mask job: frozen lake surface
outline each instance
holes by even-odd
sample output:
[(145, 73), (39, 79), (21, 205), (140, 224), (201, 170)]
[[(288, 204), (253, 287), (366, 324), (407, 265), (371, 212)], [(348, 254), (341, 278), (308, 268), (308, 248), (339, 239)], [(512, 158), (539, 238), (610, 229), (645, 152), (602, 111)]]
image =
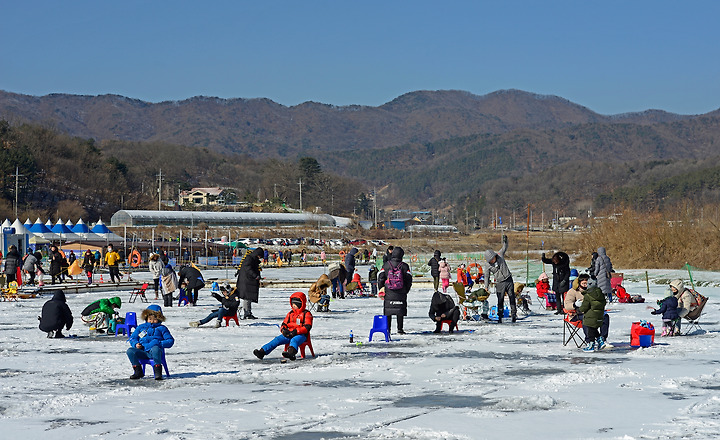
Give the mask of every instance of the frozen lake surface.
[[(393, 335), (390, 344), (378, 336), (367, 342), (374, 315), (382, 313), (382, 302), (374, 297), (332, 301), (330, 313), (315, 313), (312, 341), (317, 357), (281, 364), (280, 348), (260, 362), (251, 352), (278, 334), (278, 326), (289, 309), (288, 299), (293, 290), (261, 289), (260, 303), (252, 310), (259, 319), (216, 329), (211, 324), (196, 329), (187, 323), (204, 317), (219, 304), (202, 289), (198, 307), (164, 308), (168, 327), (177, 342), (167, 353), (171, 377), (161, 382), (148, 377), (133, 382), (127, 378), (133, 372), (125, 354), (128, 345), (124, 337), (90, 337), (78, 314), (89, 303), (112, 293), (68, 294), (68, 302), (77, 321), (69, 333), (82, 337), (54, 341), (38, 330), (36, 317), (47, 298), (0, 303), (0, 425), (4, 438), (55, 439), (137, 438), (149, 434), (161, 439), (362, 439), (402, 439), (555, 438), (720, 438), (720, 404), (719, 273), (703, 272), (693, 274), (703, 287), (697, 290), (710, 297), (701, 326), (706, 330), (684, 337), (660, 338), (661, 317), (650, 315), (648, 307), (661, 297), (667, 281), (681, 277), (688, 284), (686, 272), (652, 270), (650, 275), (650, 293), (646, 294), (645, 271), (625, 271), (627, 292), (645, 295), (646, 304), (611, 304), (610, 343), (615, 347), (595, 353), (584, 353), (573, 345), (562, 346), (562, 319), (532, 304), (533, 314), (514, 324), (460, 323), (460, 333), (433, 335), (433, 324), (427, 316), (432, 289), (413, 289), (409, 296), (409, 313), (405, 325), (406, 335)], [(646, 319), (658, 328), (655, 346), (644, 349), (629, 348), (631, 322)], [(323, 268), (265, 269), (266, 278), (315, 279)], [(226, 277), (226, 270), (205, 271), (205, 277)], [(121, 311), (142, 311), (143, 305), (124, 304)], [(349, 344), (350, 330), (362, 344)], [(126, 302), (129, 292), (116, 292)]]

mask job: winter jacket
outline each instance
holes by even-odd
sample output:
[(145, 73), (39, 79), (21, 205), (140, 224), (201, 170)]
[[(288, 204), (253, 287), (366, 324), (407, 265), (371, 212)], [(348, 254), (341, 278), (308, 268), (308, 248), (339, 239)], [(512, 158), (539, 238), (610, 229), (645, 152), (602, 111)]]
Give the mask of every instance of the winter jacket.
[(5, 269), (4, 273), (7, 275), (17, 275), (17, 269), (20, 265), (21, 257), (18, 251), (13, 249), (8, 252), (5, 258)]
[(153, 323), (145, 322), (136, 328), (129, 339), (130, 347), (136, 347), (136, 344), (140, 343), (145, 351), (148, 352), (155, 346), (159, 345), (162, 349), (171, 348), (174, 344), (174, 339), (165, 325), (161, 323)]
[[(290, 296), (291, 310), (286, 316), (281, 326), (281, 332), (285, 333), (286, 331), (293, 332), (300, 335), (309, 335), (313, 322), (313, 314), (306, 309), (307, 300), (305, 294), (301, 292), (295, 292)], [(302, 306), (296, 310), (292, 308), (292, 298), (300, 298)]]
[[(395, 247), (387, 263), (384, 264), (382, 269), (378, 275), (378, 288), (385, 288), (384, 305), (384, 315), (392, 315), (407, 316), (407, 295), (412, 285), (412, 277), (409, 266), (402, 261), (404, 254), (404, 250), (400, 247)], [(397, 268), (399, 265), (403, 278), (403, 288), (400, 290), (391, 290), (385, 286), (388, 274), (391, 268)]]
[(444, 314), (448, 320), (452, 311), (457, 307), (454, 302), (451, 296), (441, 292), (435, 291), (432, 297), (428, 316), (429, 315), (430, 319), (435, 320), (436, 317), (440, 317)]
[[(494, 273), (496, 283), (505, 281), (511, 278), (511, 273), (504, 258), (508, 248), (508, 241), (507, 236), (503, 236), (503, 245), (499, 252), (496, 253), (491, 250), (486, 250), (485, 255), (486, 265), (483, 271), (485, 275), (485, 289), (488, 290), (490, 283), (490, 275)], [(496, 257), (495, 263), (491, 265), (489, 261)]]
[[(556, 294), (561, 295), (568, 291), (570, 288), (570, 267), (568, 255), (564, 252), (556, 252), (553, 256), (553, 258), (545, 258), (543, 253), (542, 262), (546, 264), (552, 264), (553, 268), (553, 282), (552, 289)], [(558, 264), (553, 263), (554, 257), (557, 257)]]
[(684, 317), (688, 315), (692, 311), (696, 309), (698, 305), (697, 300), (695, 296), (689, 289), (684, 289), (674, 296), (678, 299), (678, 306), (680, 307), (679, 316)]
[(606, 297), (600, 289), (596, 287), (592, 287), (585, 291), (582, 304), (579, 312), (584, 314), (583, 319), (583, 325), (592, 328), (600, 328), (603, 322), (604, 312), (604, 308), (606, 304)]
[(92, 271), (95, 265), (95, 258), (92, 252), (86, 252), (83, 257), (82, 264), (82, 268), (87, 272), (88, 272)]
[(151, 276), (152, 274), (153, 279), (157, 279), (161, 277), (161, 274), (164, 267), (165, 266), (160, 258), (156, 259), (158, 260), (150, 260), (149, 263), (149, 269)]
[(117, 252), (113, 250), (112, 252), (107, 252), (104, 259), (105, 263), (109, 266), (117, 266), (119, 262), (120, 258), (120, 256)]
[(242, 299), (257, 303), (258, 301), (261, 276), (260, 269), (260, 264), (264, 254), (264, 248), (257, 248), (254, 250), (247, 250), (242, 259), (239, 267), (236, 273), (237, 278), (236, 283), (236, 288), (238, 293), (238, 297)]
[(107, 315), (113, 315), (115, 312), (113, 305), (120, 309), (121, 305), (121, 299), (118, 297), (113, 297), (109, 299), (101, 299), (90, 304), (81, 312), (81, 316), (88, 316), (92, 314), (101, 312)]
[(430, 266), (430, 273), (433, 278), (440, 278), (440, 270), (439, 266), (440, 264), (441, 252), (435, 249), (433, 258), (428, 261), (427, 265)]
[(162, 278), (162, 282), (163, 294), (166, 295), (172, 294), (174, 291), (178, 289), (178, 280), (177, 275), (170, 264), (167, 264), (162, 270), (161, 274)]
[(372, 265), (370, 269), (369, 270), (368, 279), (371, 283), (373, 281), (377, 282), (378, 274), (379, 271), (377, 267), (378, 266)]
[(458, 267), (456, 271), (456, 278), (457, 282), (466, 286), (468, 285), (468, 280), (467, 278), (465, 269)]
[(545, 297), (550, 291), (550, 286), (548, 281), (546, 280), (538, 280), (536, 284), (536, 291), (537, 295), (541, 297)]
[(30, 253), (26, 256), (26, 257), (23, 263), (22, 270), (28, 272), (28, 273), (33, 272), (35, 272), (36, 268), (37, 259), (34, 254)]
[(651, 314), (655, 315), (662, 314), (662, 320), (674, 320), (680, 317), (680, 311), (683, 310), (678, 307), (678, 301), (676, 297), (672, 295), (670, 295), (663, 300), (660, 309), (651, 311)]
[(310, 288), (308, 293), (309, 299), (312, 303), (316, 303), (320, 300), (322, 296), (327, 294), (327, 289), (333, 285), (329, 278), (326, 274), (322, 274), (315, 283), (312, 284)]
[(451, 270), (449, 265), (445, 260), (441, 260), (439, 263), (439, 278), (442, 279), (447, 279), (449, 280), (451, 278), (450, 271)]
[(197, 269), (191, 266), (182, 266), (178, 273), (179, 278), (178, 285), (182, 286), (184, 281), (187, 281), (187, 290), (200, 289), (204, 287), (205, 285), (201, 272)]
[(348, 274), (354, 274), (356, 262), (356, 257), (354, 256), (358, 253), (358, 249), (353, 247), (348, 253), (345, 257), (345, 266)]
[(338, 283), (342, 283), (346, 280), (348, 273), (344, 265), (345, 264), (335, 262), (328, 265), (328, 269), (329, 271), (328, 275), (331, 280), (338, 279)]
[(61, 330), (64, 326), (68, 331), (73, 326), (73, 317), (71, 311), (66, 302), (66, 298), (64, 292), (61, 290), (55, 290), (53, 297), (43, 305), (39, 327), (40, 331), (47, 332)]
[(240, 303), (240, 300), (237, 295), (237, 289), (233, 289), (228, 297), (225, 297), (224, 295), (213, 292), (212, 295), (215, 299), (217, 299), (228, 312), (227, 316), (231, 316), (236, 314)]
[(565, 310), (570, 311), (575, 311), (576, 309), (575, 303), (579, 300), (582, 301), (584, 297), (583, 291), (574, 288), (566, 292), (564, 299), (563, 306)]
[(602, 292), (607, 295), (612, 293), (611, 282), (611, 274), (613, 270), (612, 264), (610, 259), (606, 254), (606, 249), (603, 247), (599, 247), (597, 251), (598, 255), (595, 264), (594, 274), (597, 279), (597, 283)]

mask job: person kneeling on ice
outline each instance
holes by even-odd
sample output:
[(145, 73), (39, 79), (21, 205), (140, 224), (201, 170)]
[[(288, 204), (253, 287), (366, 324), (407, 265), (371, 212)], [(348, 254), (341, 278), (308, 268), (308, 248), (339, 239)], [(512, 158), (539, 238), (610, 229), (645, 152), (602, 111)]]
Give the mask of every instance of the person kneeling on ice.
[(46, 302), (43, 306), (40, 318), (39, 329), (48, 334), (47, 338), (64, 338), (62, 332), (63, 326), (69, 331), (73, 324), (73, 316), (66, 302), (66, 298), (62, 290), (55, 290), (52, 299)]
[[(86, 320), (86, 323), (90, 324), (92, 322), (98, 322), (110, 331), (114, 331), (114, 327), (112, 327), (110, 322), (117, 314), (116, 309), (120, 309), (122, 302), (120, 297), (113, 297), (108, 299), (104, 298), (96, 301), (90, 304), (81, 312), (81, 316), (85, 317), (89, 317), (90, 315), (103, 313), (103, 315), (96, 320)], [(103, 328), (96, 328), (98, 332), (103, 332)]]
[(586, 335), (585, 340), (589, 345), (582, 350), (590, 352), (602, 349), (605, 344), (604, 338), (600, 335), (599, 328), (602, 326), (605, 313), (606, 297), (602, 291), (593, 280), (593, 282), (584, 293), (582, 303), (578, 312), (583, 314), (583, 328)]
[(188, 323), (192, 327), (198, 327), (209, 322), (213, 319), (216, 318), (215, 328), (220, 328), (223, 317), (227, 317), (236, 316), (240, 301), (235, 288), (230, 291), (230, 285), (226, 286), (221, 286), (220, 289), (221, 294), (214, 292), (211, 295), (216, 299), (221, 302), (221, 307), (213, 311), (205, 318), (199, 321), (195, 321)]
[(453, 333), (458, 321), (460, 317), (460, 311), (458, 306), (456, 306), (453, 300), (449, 295), (436, 291), (435, 291), (431, 300), (429, 315), (430, 319), (436, 322), (436, 327), (433, 333), (440, 333), (442, 328), (442, 321), (451, 320), (450, 324), (449, 333)]
[(677, 297), (673, 295), (673, 291), (670, 289), (666, 290), (666, 296), (663, 300), (659, 301), (660, 305), (660, 309), (655, 309), (650, 312), (655, 315), (662, 314), (663, 328), (661, 336), (672, 336), (680, 333), (679, 329), (680, 319), (680, 312), (683, 310), (679, 306)]
[(128, 340), (131, 346), (127, 351), (128, 360), (129, 359), (134, 371), (129, 379), (138, 379), (144, 376), (143, 368), (139, 361), (142, 360), (152, 359), (154, 363), (154, 376), (155, 380), (162, 380), (162, 360), (164, 356), (164, 350), (173, 346), (174, 339), (165, 325), (161, 324), (166, 320), (159, 305), (151, 304), (142, 313), (140, 318), (146, 321), (137, 327)]
[(259, 349), (254, 350), (253, 354), (262, 360), (265, 356), (273, 351), (276, 347), (286, 344), (290, 345), (287, 350), (282, 353), (282, 356), (291, 360), (295, 360), (300, 345), (307, 341), (313, 322), (313, 315), (306, 308), (306, 295), (302, 292), (295, 292), (290, 297), (291, 310), (286, 316), (280, 328), (281, 334), (277, 336), (272, 340)]

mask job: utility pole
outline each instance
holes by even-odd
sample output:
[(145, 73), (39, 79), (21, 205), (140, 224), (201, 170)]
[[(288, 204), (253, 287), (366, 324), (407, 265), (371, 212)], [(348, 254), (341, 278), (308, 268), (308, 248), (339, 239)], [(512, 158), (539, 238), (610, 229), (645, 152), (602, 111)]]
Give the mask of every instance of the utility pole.
[(302, 210), (302, 179), (299, 179), (299, 206), (301, 212)]
[(158, 180), (158, 209), (160, 212), (161, 208), (162, 190), (162, 171), (160, 168), (158, 176), (157, 174)]
[(374, 229), (377, 229), (377, 198), (376, 187), (374, 187), (373, 190), (374, 213)]
[(20, 175), (19, 172), (19, 167), (16, 166), (15, 181), (15, 207), (14, 211), (15, 217), (17, 220), (18, 212), (18, 204), (19, 184), (19, 177), (24, 177), (24, 175)]

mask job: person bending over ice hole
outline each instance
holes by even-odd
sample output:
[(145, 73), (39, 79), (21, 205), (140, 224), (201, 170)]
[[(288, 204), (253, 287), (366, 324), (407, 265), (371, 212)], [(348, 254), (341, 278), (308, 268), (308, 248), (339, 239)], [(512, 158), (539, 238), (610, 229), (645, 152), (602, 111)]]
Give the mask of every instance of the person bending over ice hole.
[(281, 334), (277, 336), (269, 342), (260, 348), (253, 351), (253, 354), (261, 360), (278, 346), (286, 344), (290, 344), (287, 351), (283, 351), (282, 357), (295, 361), (299, 346), (306, 342), (313, 324), (313, 315), (306, 308), (306, 297), (304, 293), (300, 292), (295, 292), (290, 297), (291, 310), (286, 316), (280, 328)]
[(220, 287), (221, 294), (213, 292), (211, 295), (216, 299), (221, 302), (221, 307), (213, 311), (205, 318), (199, 321), (193, 321), (188, 324), (192, 327), (198, 327), (207, 323), (216, 318), (215, 328), (220, 328), (223, 317), (236, 315), (240, 302), (235, 288), (230, 292), (230, 285)]
[(162, 380), (162, 361), (164, 354), (164, 350), (173, 346), (174, 339), (166, 326), (162, 324), (166, 319), (159, 305), (151, 304), (142, 312), (141, 317), (145, 322), (137, 327), (132, 334), (128, 341), (131, 346), (126, 352), (134, 371), (129, 379), (138, 379), (144, 376), (143, 368), (139, 361), (141, 359), (152, 359), (154, 363), (154, 376), (155, 380)]
[(73, 319), (71, 311), (66, 302), (66, 298), (62, 290), (55, 290), (52, 299), (46, 302), (43, 306), (41, 314), (39, 326), (40, 330), (47, 333), (47, 338), (65, 338), (61, 331), (64, 326), (69, 331), (73, 324)]
[(429, 313), (430, 319), (436, 322), (434, 333), (440, 333), (442, 328), (442, 321), (451, 320), (450, 324), (449, 333), (453, 333), (460, 317), (460, 311), (458, 306), (456, 306), (453, 300), (449, 295), (436, 291), (435, 291), (432, 298)]
[(485, 251), (485, 258), (488, 265), (484, 271), (485, 275), (485, 290), (489, 290), (490, 275), (495, 273), (498, 317), (498, 324), (502, 323), (504, 297), (506, 293), (510, 301), (512, 322), (516, 322), (517, 318), (517, 310), (513, 279), (510, 271), (504, 258), (508, 248), (508, 237), (503, 234), (502, 239), (503, 245), (500, 251), (496, 252), (490, 249)]

